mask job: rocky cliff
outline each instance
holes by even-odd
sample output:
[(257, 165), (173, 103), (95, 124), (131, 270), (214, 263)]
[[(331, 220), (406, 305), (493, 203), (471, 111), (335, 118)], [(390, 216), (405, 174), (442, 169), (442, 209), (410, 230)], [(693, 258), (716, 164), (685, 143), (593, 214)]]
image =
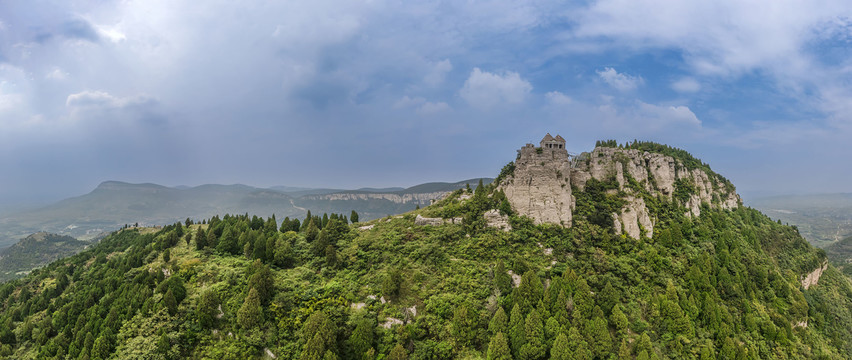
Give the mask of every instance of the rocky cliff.
[(571, 227), (574, 201), (572, 196), (570, 160), (566, 149), (536, 148), (532, 144), (528, 144), (519, 150), (514, 171), (511, 175), (502, 180), (499, 187), (505, 194), (513, 209), (520, 214), (533, 218), (537, 224), (544, 223), (552, 223)]
[(311, 200), (334, 201), (383, 200), (398, 204), (406, 204), (429, 205), (432, 201), (441, 199), (452, 191), (436, 191), (438, 192), (420, 193), (408, 193), (404, 194), (390, 193), (345, 193), (347, 192), (317, 195), (308, 195), (303, 197), (303, 199)]
[[(690, 156), (683, 159), (662, 153), (632, 148), (598, 146), (591, 152), (572, 157), (562, 148), (537, 148), (529, 144), (519, 150), (514, 172), (500, 181), (500, 187), (505, 193), (515, 211), (535, 219), (536, 223), (550, 223), (571, 226), (575, 201), (572, 192), (584, 191), (587, 183), (592, 179), (599, 181), (616, 181), (619, 187), (610, 191), (621, 194), (624, 205), (620, 210), (612, 214), (614, 232), (638, 239), (643, 236), (652, 237), (656, 220), (647, 207), (645, 198), (657, 198), (673, 202), (684, 208), (686, 216), (700, 216), (702, 204), (713, 208), (732, 209), (738, 207), (741, 201), (730, 182), (709, 170), (709, 168)], [(653, 144), (657, 147), (679, 154), (684, 151)]]

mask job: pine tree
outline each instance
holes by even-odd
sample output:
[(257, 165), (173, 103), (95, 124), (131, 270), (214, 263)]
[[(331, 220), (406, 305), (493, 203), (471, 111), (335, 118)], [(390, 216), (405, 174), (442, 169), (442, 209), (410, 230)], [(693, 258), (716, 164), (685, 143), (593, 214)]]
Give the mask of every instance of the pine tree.
[(365, 356), (372, 347), (373, 349), (374, 334), (375, 324), (370, 318), (362, 318), (357, 321), (355, 328), (350, 336), (348, 340), (348, 344), (355, 359), (366, 360), (370, 360)]
[(265, 304), (270, 300), (274, 291), (274, 282), (273, 275), (269, 267), (263, 264), (257, 259), (253, 265), (260, 268), (252, 274), (249, 280), (249, 287), (257, 291), (260, 301)]
[(167, 310), (170, 315), (174, 316), (177, 312), (177, 302), (173, 293), (170, 288), (166, 293), (163, 298), (163, 304)]
[(564, 333), (560, 333), (554, 341), (553, 345), (550, 350), (550, 360), (572, 360), (574, 357), (569, 345), (568, 338)]
[(626, 339), (622, 339), (621, 344), (618, 351), (618, 360), (632, 360), (632, 356), (630, 347), (627, 342)]
[(238, 311), (237, 316), (238, 325), (244, 329), (251, 329), (260, 324), (262, 320), (262, 316), (260, 304), (260, 297), (257, 290), (253, 288), (251, 288), (243, 304)]
[(397, 343), (391, 351), (387, 359), (390, 360), (407, 360), (408, 358), (408, 354), (406, 350), (401, 345)]
[(506, 339), (502, 332), (497, 332), (491, 339), (489, 343), (487, 354), (487, 360), (512, 360), (512, 357), (507, 340)]
[(163, 251), (163, 260), (166, 264), (167, 263), (169, 262), (171, 258), (170, 257), (170, 248), (169, 250), (168, 248)]
[(103, 360), (107, 359), (112, 352), (112, 345), (110, 339), (106, 335), (101, 335), (94, 341), (90, 356), (91, 360)]
[(235, 255), (238, 254), (240, 249), (238, 245), (238, 236), (233, 229), (228, 225), (223, 232), (221, 238), (218, 243), (216, 247), (217, 251), (223, 254), (231, 254)]
[(506, 271), (505, 266), (502, 260), (499, 260), (496, 265), (494, 272), (494, 283), (496, 288), (504, 295), (509, 293), (512, 289), (512, 280)]
[(497, 311), (495, 313), (489, 323), (488, 329), (492, 336), (498, 333), (507, 333), (508, 329), (508, 319), (505, 312), (502, 307), (498, 307)]
[(525, 320), (525, 327), (524, 325), (526, 342), (522, 347), (520, 353), (521, 359), (528, 360), (536, 360), (543, 359), (546, 354), (545, 339), (543, 322), (537, 310), (532, 310)]
[(165, 331), (161, 330), (160, 335), (157, 342), (157, 352), (161, 354), (166, 354), (170, 351), (171, 347), (171, 343), (169, 338), (165, 332)]
[(576, 327), (572, 327), (569, 332), (567, 337), (570, 351), (573, 355), (573, 359), (580, 360), (592, 360), (592, 353), (587, 342), (585, 340)]
[(319, 230), (313, 219), (311, 219), (305, 231), (305, 238), (307, 242), (313, 242), (317, 237), (319, 233)]
[(509, 340), (513, 356), (518, 360), (520, 357), (520, 351), (522, 347), (526, 342), (525, 327), (524, 329), (525, 323), (523, 315), (521, 313), (519, 305), (516, 302), (510, 314), (509, 331)]
[(580, 278), (577, 283), (577, 288), (574, 295), (574, 311), (573, 315), (576, 325), (581, 326), (584, 324), (585, 320), (591, 319), (595, 303), (592, 297), (590, 288), (584, 279)]
[(608, 281), (597, 298), (598, 299), (597, 304), (605, 311), (607, 315), (611, 314), (610, 312), (616, 304), (621, 303), (620, 299), (620, 295), (618, 291), (612, 286), (611, 282)]
[(219, 301), (217, 292), (212, 289), (206, 289), (201, 293), (196, 309), (196, 317), (203, 328), (211, 328), (215, 323), (218, 310)]
[(543, 296), (543, 286), (537, 274), (532, 270), (528, 270), (522, 277), (521, 281), (517, 289), (513, 292), (514, 300), (520, 307), (521, 313), (527, 313), (536, 306)]
[(196, 247), (197, 250), (201, 250), (205, 247), (207, 246), (207, 237), (204, 231), (201, 227), (198, 227), (198, 228), (195, 235)]
[(612, 310), (610, 320), (616, 331), (617, 339), (622, 339), (627, 335), (628, 327), (628, 320), (626, 316), (621, 309), (621, 305), (615, 305)]
[(349, 220), (354, 224), (359, 222), (359, 214), (354, 210), (352, 210), (350, 216)]
[(307, 355), (314, 354), (319, 358), (320, 354), (325, 354), (326, 351), (336, 352), (336, 338), (335, 327), (329, 319), (327, 315), (321, 311), (314, 311), (308, 318), (300, 331), (300, 337), (306, 344), (301, 358), (305, 359)]

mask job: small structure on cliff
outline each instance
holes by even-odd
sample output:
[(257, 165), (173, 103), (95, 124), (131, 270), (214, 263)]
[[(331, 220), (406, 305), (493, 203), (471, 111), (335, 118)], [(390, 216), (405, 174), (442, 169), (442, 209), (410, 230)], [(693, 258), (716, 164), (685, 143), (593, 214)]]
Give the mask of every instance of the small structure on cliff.
[(540, 143), (540, 147), (544, 149), (544, 148), (551, 149), (564, 149), (566, 143), (565, 139), (558, 135), (554, 138), (548, 132)]

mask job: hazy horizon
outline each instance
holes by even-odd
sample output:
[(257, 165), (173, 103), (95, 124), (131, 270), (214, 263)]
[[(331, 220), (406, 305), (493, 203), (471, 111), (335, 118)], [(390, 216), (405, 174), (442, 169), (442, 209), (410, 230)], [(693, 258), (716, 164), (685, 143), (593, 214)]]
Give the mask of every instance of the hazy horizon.
[(0, 208), (52, 202), (87, 193), (104, 180), (193, 186), (207, 183), (342, 188), (387, 187), (495, 176), (525, 143), (537, 143), (546, 132), (563, 135), (571, 152), (591, 151), (597, 139), (656, 141), (687, 150), (733, 182), (741, 194), (852, 193), (852, 169), (842, 160), (852, 152), (850, 25), (852, 5), (838, 0), (817, 5), (801, 2), (764, 4), (735, 1), (668, 4), (665, 12), (651, 1), (603, 0), (573, 4), (551, 1), (520, 3), (509, 1), (449, 3), (416, 2), (204, 3), (174, 1), (116, 2), (0, 2)]

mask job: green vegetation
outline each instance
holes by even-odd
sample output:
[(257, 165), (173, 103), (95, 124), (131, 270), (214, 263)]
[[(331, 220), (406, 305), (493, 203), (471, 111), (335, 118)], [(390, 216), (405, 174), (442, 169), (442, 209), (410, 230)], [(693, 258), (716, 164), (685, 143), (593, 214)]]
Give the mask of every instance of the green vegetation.
[[(732, 211), (703, 208), (699, 217), (688, 217), (682, 205), (662, 198), (645, 199), (657, 224), (653, 237), (636, 240), (613, 233), (603, 216), (622, 205), (611, 181), (590, 181), (578, 197), (573, 228), (547, 224), (538, 225), (505, 209), (505, 196), (492, 184), (457, 192), (434, 205), (406, 214), (353, 225), (341, 214), (310, 215), (299, 221), (241, 215), (215, 216), (198, 224), (173, 224), (160, 229), (132, 228), (114, 233), (89, 250), (55, 262), (23, 278), (0, 285), (0, 359), (261, 359), (267, 349), (281, 359), (798, 359), (847, 359), (852, 358), (852, 285), (831, 265), (816, 285), (805, 291), (798, 279), (825, 262), (825, 253), (810, 246), (794, 228), (776, 223), (755, 210), (743, 207)], [(495, 208), (509, 215), (513, 231), (505, 232), (488, 227), (481, 214)], [(415, 226), (415, 215), (463, 218), (461, 224)]]
[(852, 237), (848, 237), (844, 239), (828, 246), (824, 250), (830, 262), (846, 275), (852, 276)]
[(40, 232), (31, 235), (8, 248), (0, 250), (0, 282), (7, 281), (21, 276), (33, 269), (47, 264), (59, 258), (72, 255), (84, 249), (91, 244), (84, 241), (80, 241), (68, 236)]

